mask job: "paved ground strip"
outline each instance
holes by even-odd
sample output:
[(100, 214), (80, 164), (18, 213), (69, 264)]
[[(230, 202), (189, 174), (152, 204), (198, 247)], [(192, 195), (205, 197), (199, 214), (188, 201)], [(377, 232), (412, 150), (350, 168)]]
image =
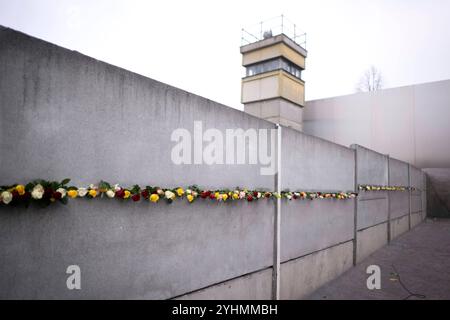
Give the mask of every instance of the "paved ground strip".
[[(450, 299), (450, 219), (428, 219), (410, 231), (400, 236), (336, 279), (323, 286), (311, 294), (307, 299), (410, 299)], [(381, 273), (381, 289), (368, 290), (366, 283), (369, 275), (366, 270), (369, 265), (376, 265), (380, 267)]]

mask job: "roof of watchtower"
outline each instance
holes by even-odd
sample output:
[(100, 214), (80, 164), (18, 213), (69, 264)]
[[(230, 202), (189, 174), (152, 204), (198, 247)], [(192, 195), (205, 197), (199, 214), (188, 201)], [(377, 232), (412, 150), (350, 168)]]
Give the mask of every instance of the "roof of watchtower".
[(292, 22), (283, 15), (281, 15), (258, 23), (246, 28), (242, 28), (241, 43), (241, 53), (247, 52), (266, 46), (280, 42), (283, 42), (306, 57), (306, 33), (302, 31)]

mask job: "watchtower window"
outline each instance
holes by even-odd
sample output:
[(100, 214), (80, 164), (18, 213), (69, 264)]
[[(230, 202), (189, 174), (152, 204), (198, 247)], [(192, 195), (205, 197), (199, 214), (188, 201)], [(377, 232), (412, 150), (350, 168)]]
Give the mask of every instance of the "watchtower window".
[(301, 80), (301, 73), (302, 69), (296, 65), (286, 59), (280, 57), (274, 59), (268, 60), (250, 65), (246, 67), (246, 76), (252, 76), (276, 70), (283, 70), (289, 73), (295, 77)]

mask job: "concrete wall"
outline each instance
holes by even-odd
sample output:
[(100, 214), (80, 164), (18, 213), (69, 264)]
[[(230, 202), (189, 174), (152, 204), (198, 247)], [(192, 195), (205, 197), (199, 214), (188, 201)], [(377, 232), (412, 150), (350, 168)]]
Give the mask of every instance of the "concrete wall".
[[(192, 94), (82, 55), (4, 28), (0, 28), (0, 176), (2, 185), (28, 181), (38, 178), (57, 179), (71, 177), (75, 185), (85, 185), (105, 179), (113, 183), (172, 186), (197, 184), (204, 187), (259, 187), (273, 190), (274, 177), (261, 175), (259, 165), (175, 165), (171, 160), (171, 132), (177, 128), (185, 128), (192, 132), (195, 119), (202, 121), (203, 129), (216, 128), (224, 132), (227, 128), (274, 128), (273, 124)], [(274, 204), (269, 202), (247, 203), (233, 203), (223, 206), (198, 201), (191, 206), (181, 203), (151, 205), (147, 203), (121, 203), (117, 201), (71, 201), (67, 207), (56, 206), (42, 210), (0, 207), (0, 298), (139, 298), (166, 299), (209, 286), (272, 266)], [(83, 290), (67, 290), (65, 270), (69, 264), (79, 264), (83, 274)]]
[(426, 177), (423, 171), (411, 165), (410, 166), (410, 180), (411, 186), (415, 189), (411, 191), (411, 227), (415, 226), (425, 219), (426, 215), (425, 199), (426, 195)]
[[(126, 203), (105, 199), (72, 201), (66, 206), (55, 205), (44, 209), (0, 206), (0, 298), (185, 299), (270, 299), (273, 295), (274, 246), (279, 242), (281, 259), (280, 298), (299, 299), (340, 274), (386, 242), (388, 230), (395, 234), (403, 232), (404, 223), (388, 229), (386, 220), (389, 214), (387, 193), (369, 193), (355, 200), (302, 200), (281, 202), (281, 230), (279, 240), (274, 233), (275, 201), (217, 203), (200, 199), (192, 204), (176, 201), (172, 204)], [(194, 183), (207, 188), (232, 188), (236, 186), (274, 190), (277, 176), (260, 174), (260, 165), (175, 165), (171, 160), (171, 132), (178, 127), (193, 131), (194, 121), (202, 121), (203, 130), (215, 128), (223, 132), (227, 129), (274, 129), (273, 124), (181, 90), (5, 28), (0, 28), (0, 183), (4, 185), (29, 181), (37, 178), (56, 179), (71, 177), (75, 185), (84, 185), (106, 179), (113, 183), (170, 186), (186, 186)], [(353, 191), (359, 183), (386, 184), (390, 175), (403, 182), (404, 165), (393, 161), (389, 169), (387, 157), (359, 146), (352, 149), (283, 127), (281, 139), (281, 189), (316, 191)], [(72, 264), (80, 265), (82, 275), (82, 290), (67, 290), (65, 269)], [(413, 226), (423, 218), (423, 194), (411, 196), (409, 203), (417, 212), (411, 219)], [(390, 213), (396, 217), (405, 211), (405, 200), (399, 197)], [(411, 182), (424, 188), (420, 170), (411, 167)], [(248, 147), (255, 150), (255, 145), (249, 142)]]
[(434, 82), (402, 87), (316, 100), (306, 102), (303, 115), (303, 131), (307, 133), (347, 146), (356, 143), (411, 164), (419, 168), (426, 169), (434, 176), (430, 181), (429, 207), (427, 211), (432, 215), (440, 217), (450, 217), (450, 186), (450, 146), (447, 141), (450, 131), (448, 123), (450, 116), (450, 80)]
[[(389, 240), (392, 240), (408, 230), (410, 221), (409, 203), (410, 197), (409, 190), (404, 192), (389, 192), (389, 211), (390, 221)], [(393, 186), (409, 186), (409, 164), (393, 158), (389, 158), (389, 184)]]
[[(352, 265), (354, 222), (354, 200), (343, 201), (327, 199), (319, 201), (282, 201), (281, 238), (281, 281), (280, 296), (285, 299), (298, 299), (308, 294), (312, 290), (346, 270)], [(282, 190), (312, 190), (324, 192), (337, 191), (354, 191), (354, 151), (325, 140), (320, 139), (283, 127), (282, 134), (282, 157), (282, 174), (281, 178)], [(327, 266), (313, 277), (304, 272), (309, 266), (313, 267), (318, 265)]]
[(359, 93), (345, 96), (309, 101), (307, 101), (304, 110), (304, 132), (347, 146), (351, 144), (359, 144), (384, 154), (388, 154), (395, 158), (412, 164), (420, 168), (450, 168), (450, 148), (446, 138), (450, 135), (450, 127), (447, 122), (450, 117), (450, 80), (440, 81), (397, 88), (387, 89), (366, 93)]
[[(362, 191), (357, 199), (356, 220), (356, 233), (357, 262), (365, 258), (378, 249), (387, 244), (388, 240), (388, 236), (389, 204), (387, 191)], [(389, 174), (388, 161), (388, 156), (373, 151), (358, 145), (352, 145), (356, 153), (356, 185), (388, 185)]]

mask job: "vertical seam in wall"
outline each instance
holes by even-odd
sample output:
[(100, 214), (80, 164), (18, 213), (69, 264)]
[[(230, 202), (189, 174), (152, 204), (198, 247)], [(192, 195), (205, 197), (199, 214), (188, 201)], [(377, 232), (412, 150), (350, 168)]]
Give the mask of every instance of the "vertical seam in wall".
[[(409, 230), (411, 230), (411, 190), (410, 187), (408, 192), (409, 194), (408, 209), (409, 215), (408, 222)], [(408, 164), (408, 186), (411, 187), (411, 166), (412, 165)]]
[[(353, 250), (353, 265), (356, 265), (357, 259), (357, 210), (358, 198), (360, 197), (356, 197), (355, 199), (354, 197), (354, 229)], [(358, 188), (357, 181), (357, 147), (358, 149), (357, 145), (354, 150), (354, 190), (356, 193)]]
[(412, 91), (413, 89), (413, 93), (412, 114), (412, 118), (413, 136), (413, 143), (414, 149), (413, 147), (414, 153), (414, 165), (418, 166), (417, 165), (417, 161), (416, 142), (416, 115), (415, 111), (416, 105), (415, 89), (413, 86)]
[[(391, 202), (390, 200), (391, 194), (388, 190), (387, 192), (388, 210), (388, 220), (387, 231), (388, 245), (391, 241)], [(390, 183), (390, 159), (389, 155), (385, 155), (387, 156), (387, 184), (389, 187)]]
[[(273, 265), (272, 288), (272, 300), (279, 300), (280, 296), (280, 234), (281, 212), (281, 199), (277, 197), (275, 209), (274, 226), (274, 240)], [(282, 131), (281, 127), (278, 123), (276, 126), (277, 130), (277, 172), (275, 176), (276, 192), (280, 195), (281, 189), (281, 131)]]

